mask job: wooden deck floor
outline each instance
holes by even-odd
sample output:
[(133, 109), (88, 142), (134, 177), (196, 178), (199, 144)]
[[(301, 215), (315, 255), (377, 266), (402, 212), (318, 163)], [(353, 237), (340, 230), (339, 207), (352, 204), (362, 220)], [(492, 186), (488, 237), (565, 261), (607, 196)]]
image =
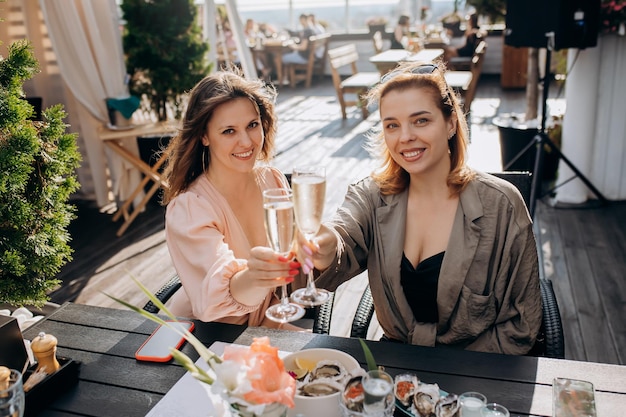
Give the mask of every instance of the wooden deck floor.
[[(626, 202), (613, 203), (605, 207), (580, 207), (564, 209), (552, 207), (547, 201), (539, 201), (535, 218), (538, 239), (542, 248), (545, 275), (553, 281), (564, 325), (567, 359), (624, 364), (626, 360), (626, 302)], [(164, 208), (150, 204), (120, 239), (114, 235), (120, 224), (112, 223), (111, 213), (101, 213), (92, 202), (76, 201), (78, 217), (71, 226), (75, 259), (64, 267), (58, 277), (64, 284), (51, 295), (54, 302), (61, 303), (66, 301), (112, 307), (120, 307), (102, 293), (106, 292), (142, 306), (146, 300), (129, 277), (134, 276), (153, 290), (158, 289), (174, 272), (164, 240), (163, 222)], [(277, 102), (279, 117), (278, 153), (272, 164), (286, 172), (299, 163), (320, 163), (327, 166), (329, 178), (325, 216), (329, 216), (341, 202), (347, 186), (352, 181), (366, 176), (376, 165), (363, 148), (365, 134), (378, 120), (375, 112), (363, 121), (357, 108), (352, 108), (346, 121), (342, 120), (332, 84), (328, 79), (317, 83), (310, 90), (282, 88)], [(472, 108), (472, 144), (470, 150), (470, 165), (482, 170), (495, 172), (501, 169), (497, 131), (490, 123), (493, 115), (515, 111), (522, 111), (524, 107), (524, 93), (519, 91), (501, 91), (497, 78), (481, 79)], [(340, 302), (338, 316), (348, 315), (353, 302)]]

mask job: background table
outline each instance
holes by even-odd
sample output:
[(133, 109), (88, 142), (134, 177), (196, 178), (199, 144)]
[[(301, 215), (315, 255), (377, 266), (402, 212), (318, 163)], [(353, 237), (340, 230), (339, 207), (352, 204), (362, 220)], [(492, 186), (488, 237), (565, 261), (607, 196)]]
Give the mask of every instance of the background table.
[(370, 57), (369, 61), (375, 65), (381, 75), (383, 75), (397, 66), (400, 62), (409, 61), (420, 62), (418, 61), (431, 62), (443, 57), (444, 50), (440, 48), (434, 48), (432, 49), (423, 49), (416, 53), (411, 53), (410, 51), (402, 49), (390, 49)]
[[(42, 331), (55, 335), (59, 342), (58, 354), (82, 361), (79, 384), (53, 403), (41, 415), (56, 416), (75, 414), (90, 416), (144, 416), (186, 372), (176, 363), (159, 364), (139, 362), (134, 359), (134, 353), (157, 325), (130, 311), (71, 304), (64, 305), (54, 313), (24, 332), (25, 338), (31, 339)], [(512, 416), (552, 416), (552, 380), (556, 377), (567, 377), (591, 381), (595, 386), (598, 417), (620, 416), (626, 408), (626, 366), (472, 352), (445, 348), (431, 348), (388, 342), (367, 341), (376, 361), (392, 374), (408, 371), (415, 373), (423, 381), (439, 384), (442, 389), (457, 394), (474, 390), (484, 393), (489, 400), (501, 403), (509, 408)], [(207, 347), (216, 341), (232, 342), (249, 345), (254, 337), (269, 336), (272, 344), (284, 351), (294, 351), (305, 348), (320, 347), (339, 349), (351, 354), (364, 366), (365, 360), (358, 340), (321, 335), (212, 323), (196, 322), (195, 334)], [(187, 343), (182, 350), (195, 360), (198, 356)]]
[[(156, 123), (137, 125), (129, 129), (110, 129), (103, 126), (98, 130), (98, 137), (111, 149), (125, 160), (129, 162), (145, 176), (140, 183), (118, 209), (113, 218), (113, 221), (117, 221), (120, 217), (124, 217), (124, 222), (118, 230), (117, 237), (121, 236), (143, 209), (154, 193), (161, 187), (167, 185), (162, 179), (159, 170), (167, 158), (167, 154), (164, 152), (153, 166), (151, 166), (129, 150), (124, 144), (124, 141), (130, 139), (135, 140), (139, 136), (151, 136), (168, 134), (176, 131), (176, 126), (166, 122)], [(153, 185), (143, 198), (140, 203), (133, 207), (133, 201), (140, 193), (144, 191), (144, 187), (152, 180)]]

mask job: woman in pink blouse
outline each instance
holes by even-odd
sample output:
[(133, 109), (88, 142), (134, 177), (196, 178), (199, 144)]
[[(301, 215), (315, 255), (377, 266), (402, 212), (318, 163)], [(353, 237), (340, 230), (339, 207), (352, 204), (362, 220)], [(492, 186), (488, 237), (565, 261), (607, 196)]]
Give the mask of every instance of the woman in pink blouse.
[(299, 263), (281, 256), (268, 247), (264, 226), (262, 191), (269, 188), (288, 187), (287, 179), (277, 169), (259, 165), (257, 161), (268, 161), (273, 152), (277, 121), (274, 111), (275, 91), (258, 80), (248, 80), (233, 72), (221, 71), (203, 78), (192, 90), (180, 133), (174, 139), (168, 150), (170, 154), (164, 174), (169, 186), (164, 195), (163, 204), (167, 204), (166, 219), (166, 238), (171, 257), (184, 288), (173, 296), (170, 307), (174, 314), (201, 320), (253, 325), (277, 325), (265, 319), (264, 313), (268, 306), (278, 301), (273, 290), (282, 284), (293, 282), (299, 271)]

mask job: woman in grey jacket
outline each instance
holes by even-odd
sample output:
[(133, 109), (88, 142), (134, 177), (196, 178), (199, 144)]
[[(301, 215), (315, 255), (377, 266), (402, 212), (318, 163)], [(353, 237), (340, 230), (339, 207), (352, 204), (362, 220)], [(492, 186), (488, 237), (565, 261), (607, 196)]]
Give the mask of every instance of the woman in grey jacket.
[(412, 63), (388, 73), (369, 94), (370, 103), (378, 104), (381, 118), (381, 131), (370, 139), (371, 149), (381, 157), (383, 163), (370, 177), (350, 186), (344, 202), (330, 223), (325, 224), (312, 244), (301, 241), (299, 259), (305, 259), (305, 269), (313, 265), (320, 275), (315, 283), (330, 290), (367, 269), (377, 316), (387, 339), (426, 346), (447, 345), (473, 350), (511, 354), (526, 354), (532, 347), (539, 331), (542, 315), (536, 244), (532, 229), (532, 222), (520, 193), (510, 182), (471, 169), (466, 165), (467, 125), (457, 98), (445, 82), (443, 64), (426, 64)]

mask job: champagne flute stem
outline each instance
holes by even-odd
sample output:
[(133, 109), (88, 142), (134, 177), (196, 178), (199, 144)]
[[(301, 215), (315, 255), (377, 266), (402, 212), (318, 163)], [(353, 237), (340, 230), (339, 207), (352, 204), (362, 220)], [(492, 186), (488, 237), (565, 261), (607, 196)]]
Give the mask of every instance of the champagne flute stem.
[(285, 306), (289, 304), (289, 299), (287, 295), (287, 286), (288, 285), (284, 284), (281, 287), (281, 303), (284, 307)]
[(314, 275), (312, 270), (308, 272), (307, 276), (306, 293), (307, 295), (311, 295), (315, 294), (317, 290), (314, 281)]

